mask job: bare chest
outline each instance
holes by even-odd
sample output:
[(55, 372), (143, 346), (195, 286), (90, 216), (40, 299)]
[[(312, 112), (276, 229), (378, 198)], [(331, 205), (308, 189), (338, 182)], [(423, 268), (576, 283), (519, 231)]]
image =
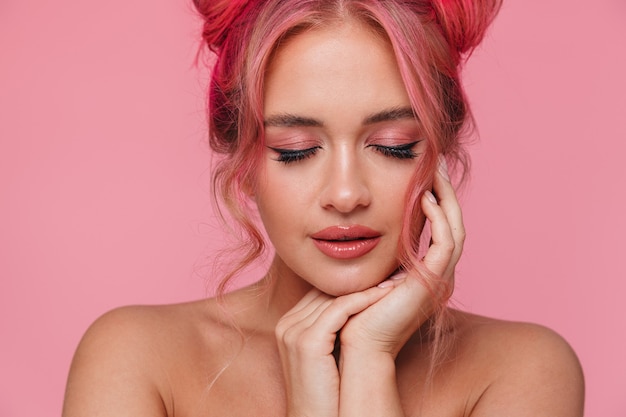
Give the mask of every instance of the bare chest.
[[(186, 364), (186, 372), (180, 373), (172, 385), (170, 415), (180, 417), (248, 417), (252, 415), (260, 417), (277, 417), (286, 415), (286, 392), (278, 353), (270, 345), (264, 344), (257, 345), (251, 344), (231, 358), (225, 357), (218, 361), (210, 360), (211, 366)], [(461, 369), (441, 369), (431, 379), (427, 378), (428, 368), (426, 361), (416, 359), (399, 363), (397, 384), (406, 416), (435, 417), (458, 417), (468, 415), (475, 400), (476, 382), (471, 382)]]

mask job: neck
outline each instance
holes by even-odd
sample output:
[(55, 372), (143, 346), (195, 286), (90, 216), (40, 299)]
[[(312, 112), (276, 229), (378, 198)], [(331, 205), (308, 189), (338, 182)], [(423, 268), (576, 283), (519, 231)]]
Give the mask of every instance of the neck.
[(248, 329), (273, 333), (277, 322), (313, 287), (293, 272), (280, 258), (276, 256), (266, 274), (259, 282), (226, 295), (224, 300), (227, 308), (235, 320), (242, 329)]
[(275, 257), (266, 275), (261, 282), (267, 290), (267, 309), (274, 316), (281, 317), (295, 305), (308, 291), (312, 289), (311, 285), (296, 274), (288, 267), (284, 263), (277, 255)]

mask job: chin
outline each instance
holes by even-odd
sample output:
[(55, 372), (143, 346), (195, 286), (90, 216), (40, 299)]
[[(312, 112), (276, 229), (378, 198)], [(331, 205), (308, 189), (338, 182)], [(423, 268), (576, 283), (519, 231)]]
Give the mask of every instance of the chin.
[(386, 273), (381, 271), (374, 275), (361, 273), (353, 274), (347, 273), (335, 275), (343, 275), (343, 278), (329, 282), (326, 280), (323, 281), (315, 279), (309, 280), (309, 282), (321, 291), (329, 295), (337, 297), (362, 291), (374, 287), (386, 279), (392, 272)]

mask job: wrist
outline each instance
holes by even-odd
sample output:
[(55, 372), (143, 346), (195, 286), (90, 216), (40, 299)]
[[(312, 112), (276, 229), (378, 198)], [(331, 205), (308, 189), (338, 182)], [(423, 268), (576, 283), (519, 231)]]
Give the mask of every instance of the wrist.
[(352, 377), (364, 377), (368, 378), (373, 376), (377, 380), (382, 377), (385, 378), (395, 379), (395, 357), (392, 353), (383, 351), (343, 347), (341, 347), (339, 361), (339, 371), (342, 377), (348, 375)]
[(340, 352), (355, 358), (359, 358), (375, 360), (384, 360), (387, 358), (395, 359), (398, 353), (398, 350), (401, 345), (398, 341), (388, 341), (356, 340), (341, 337)]
[(395, 359), (389, 352), (371, 351), (359, 349), (341, 351), (339, 366), (339, 372), (341, 377), (340, 404), (340, 417), (371, 416), (402, 416), (403, 414), (397, 385)]

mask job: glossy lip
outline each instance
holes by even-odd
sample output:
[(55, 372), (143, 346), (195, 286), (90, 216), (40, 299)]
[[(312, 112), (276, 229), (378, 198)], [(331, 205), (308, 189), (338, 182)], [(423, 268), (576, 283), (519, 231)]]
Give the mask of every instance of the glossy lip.
[(349, 226), (332, 226), (315, 233), (311, 237), (316, 247), (325, 255), (335, 259), (354, 259), (363, 256), (375, 248), (380, 241), (381, 233), (362, 225), (351, 225)]

